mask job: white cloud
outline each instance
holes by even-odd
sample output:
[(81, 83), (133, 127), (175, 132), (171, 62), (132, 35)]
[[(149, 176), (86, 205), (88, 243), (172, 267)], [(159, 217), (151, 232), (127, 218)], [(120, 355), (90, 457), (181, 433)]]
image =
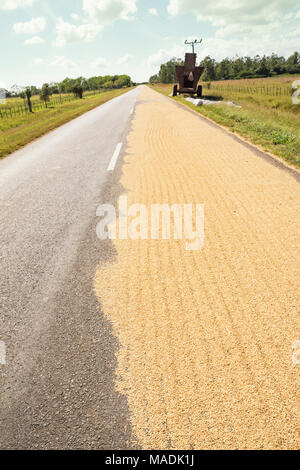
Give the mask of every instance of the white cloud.
[(65, 69), (73, 69), (77, 67), (77, 64), (71, 60), (64, 56), (57, 56), (51, 61), (50, 61), (49, 65), (53, 67), (57, 67)]
[(299, 36), (297, 27), (291, 28), (291, 21), (297, 17), (297, 13), (292, 12), (299, 6), (299, 0), (216, 0), (212, 2), (206, 2), (198, 0), (169, 0), (168, 11), (173, 16), (188, 12), (194, 14), (199, 21), (209, 21), (216, 29), (213, 37), (204, 39), (202, 46), (197, 50), (199, 59), (207, 55), (212, 56), (218, 60), (227, 57), (251, 55), (251, 56), (275, 53), (286, 56), (294, 50), (300, 49), (297, 43)]
[(148, 10), (149, 14), (150, 14), (154, 16), (158, 16), (158, 12), (156, 8), (151, 8)]
[(20, 7), (24, 7), (31, 6), (34, 4), (36, 0), (0, 0), (0, 10), (14, 10)]
[(41, 33), (45, 29), (46, 25), (46, 19), (43, 17), (39, 17), (35, 18), (32, 18), (32, 20), (28, 22), (23, 22), (17, 23), (13, 25), (13, 28), (16, 34), (28, 34), (33, 35)]
[(2, 81), (0, 81), (0, 91), (2, 89), (3, 90), (7, 90), (8, 88), (4, 82)]
[(85, 14), (89, 17), (90, 21), (95, 22), (102, 25), (111, 23), (119, 19), (126, 20), (132, 19), (137, 11), (136, 0), (83, 0), (83, 10)]
[(78, 22), (80, 20), (80, 16), (78, 14), (72, 13), (71, 16), (73, 20), (74, 21)]
[(108, 62), (105, 58), (101, 57), (100, 57), (96, 59), (91, 63), (91, 67), (94, 69), (101, 68), (107, 68), (108, 66)]
[(273, 36), (267, 35), (264, 37), (258, 37), (249, 41), (248, 37), (242, 38), (219, 38), (215, 37), (209, 38), (204, 42), (204, 46), (198, 56), (199, 61), (206, 56), (209, 55), (217, 60), (221, 60), (226, 57), (243, 56), (249, 56), (253, 57), (258, 54), (261, 55), (270, 55), (274, 52), (278, 54), (286, 57), (292, 54), (293, 51), (299, 49), (299, 37), (292, 40), (284, 35), (278, 37), (278, 42), (274, 42)]
[(102, 29), (101, 25), (90, 23), (83, 24), (78, 26), (70, 23), (66, 22), (60, 17), (57, 21), (56, 26), (56, 31), (57, 35), (55, 43), (56, 46), (63, 46), (67, 44), (79, 42), (83, 41), (88, 42), (95, 38), (99, 34)]
[(185, 50), (183, 46), (181, 45), (174, 45), (172, 49), (166, 50), (168, 49), (162, 49), (150, 56), (147, 61), (147, 65), (150, 67), (160, 67), (161, 64), (166, 62), (174, 57), (178, 58), (182, 58), (184, 55)]
[(291, 8), (297, 7), (299, 3), (298, 0), (235, 0), (216, 0), (213, 2), (194, 0), (169, 0), (168, 11), (172, 16), (188, 12), (194, 13), (199, 21), (208, 20), (215, 26), (222, 25), (247, 23), (245, 24), (259, 24), (263, 25), (275, 20), (280, 19), (285, 11)]
[(129, 63), (134, 57), (130, 54), (126, 53), (128, 54), (125, 54), (125, 55), (121, 57), (116, 61), (117, 65), (120, 65)]
[(219, 38), (223, 38), (227, 37), (230, 38), (241, 35), (245, 36), (247, 35), (256, 36), (261, 35), (265, 36), (271, 33), (280, 31), (281, 26), (279, 22), (275, 21), (269, 23), (265, 25), (250, 25), (242, 24), (240, 25), (236, 24), (228, 25), (224, 27), (219, 28), (216, 32), (215, 37)]
[(80, 20), (82, 24), (77, 25), (64, 21), (61, 17), (57, 19), (56, 30), (57, 36), (54, 44), (58, 46), (63, 46), (69, 43), (81, 42), (82, 41), (88, 42), (94, 39), (102, 30), (104, 25), (112, 23), (118, 19), (127, 20), (133, 19), (137, 10), (136, 5), (136, 0), (82, 0), (83, 17), (81, 17), (77, 14), (73, 13), (71, 17), (77, 24)]
[[(300, 43), (300, 28), (299, 28), (295, 30), (288, 33), (287, 32), (287, 37), (294, 38), (298, 38)], [(298, 51), (298, 48), (297, 49)]]
[(65, 56), (55, 56), (52, 60), (47, 60), (43, 58), (36, 58), (33, 60), (33, 64), (36, 65), (43, 65), (47, 67), (52, 67), (58, 69), (69, 70), (73, 70), (77, 68), (78, 66), (76, 63), (69, 59)]
[(45, 59), (41, 58), (35, 58), (33, 61), (34, 64), (37, 65), (41, 65), (46, 63)]
[(32, 45), (41, 44), (45, 42), (44, 39), (39, 36), (33, 36), (32, 38), (25, 40), (24, 44), (27, 45)]

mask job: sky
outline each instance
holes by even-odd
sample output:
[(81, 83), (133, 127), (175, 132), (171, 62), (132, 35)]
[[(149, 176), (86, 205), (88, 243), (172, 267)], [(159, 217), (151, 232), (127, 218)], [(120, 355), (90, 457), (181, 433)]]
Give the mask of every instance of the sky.
[(128, 74), (137, 82), (148, 81), (149, 77), (158, 71), (160, 64), (175, 56), (182, 57), (190, 48), (184, 45), (185, 39), (203, 38), (203, 43), (197, 47), (198, 61), (208, 55), (218, 60), (227, 57), (276, 53), (287, 57), (300, 48), (300, 0), (186, 0), (0, 0), (0, 87), (9, 88), (15, 84), (22, 86), (33, 85), (40, 86), (46, 82), (60, 81), (67, 77), (124, 74)]

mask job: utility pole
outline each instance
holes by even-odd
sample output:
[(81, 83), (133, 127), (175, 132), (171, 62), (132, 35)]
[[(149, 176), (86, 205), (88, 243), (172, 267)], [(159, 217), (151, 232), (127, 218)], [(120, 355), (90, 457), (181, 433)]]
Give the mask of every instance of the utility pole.
[(192, 47), (193, 55), (195, 52), (195, 45), (197, 44), (201, 44), (203, 40), (202, 39), (200, 40), (196, 39), (195, 41), (190, 42), (189, 43), (187, 39), (185, 42), (186, 45), (191, 45)]

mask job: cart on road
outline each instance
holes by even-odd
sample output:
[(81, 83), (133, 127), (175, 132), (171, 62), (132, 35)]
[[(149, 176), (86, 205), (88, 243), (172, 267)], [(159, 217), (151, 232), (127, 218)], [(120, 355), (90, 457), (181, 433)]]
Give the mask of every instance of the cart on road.
[(193, 53), (185, 53), (185, 64), (181, 66), (176, 66), (176, 72), (178, 83), (174, 85), (173, 96), (177, 96), (177, 94), (188, 94), (193, 95), (197, 94), (200, 99), (202, 96), (202, 86), (198, 84), (201, 76), (204, 70), (204, 67), (198, 66), (197, 68), (196, 64), (197, 54), (194, 53), (194, 44), (199, 44), (203, 41), (197, 41), (197, 40), (189, 44), (186, 40), (185, 43), (193, 46)]

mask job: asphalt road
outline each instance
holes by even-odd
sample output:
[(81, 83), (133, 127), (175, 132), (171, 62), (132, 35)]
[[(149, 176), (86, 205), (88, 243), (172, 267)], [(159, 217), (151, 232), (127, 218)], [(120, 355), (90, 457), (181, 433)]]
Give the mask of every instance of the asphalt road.
[[(147, 87), (142, 87), (118, 98), (60, 128), (0, 162), (0, 309), (0, 370), (1, 374), (0, 448), (33, 449), (234, 449), (299, 449), (297, 388), (299, 384), (299, 364), (294, 364), (299, 322), (299, 223), (300, 173), (194, 112)], [(97, 206), (108, 202), (116, 205), (119, 195), (128, 197), (128, 207), (139, 202), (149, 208), (154, 203), (205, 204), (205, 241), (202, 251), (186, 251), (186, 240), (120, 239), (102, 242), (96, 238)], [(7, 351), (6, 364), (1, 366), (2, 346), (5, 342)]]
[(118, 342), (112, 331), (111, 325), (104, 317), (93, 291), (93, 278), (97, 265), (112, 259), (115, 255), (111, 242), (99, 242), (96, 236), (96, 210), (99, 204), (114, 200), (122, 190), (118, 183), (122, 158), (122, 152), (117, 160), (111, 161), (116, 148), (125, 138), (129, 129), (139, 89), (135, 89), (78, 118), (41, 138), (0, 162), (0, 340), (6, 344), (6, 364), (0, 367), (1, 378), (0, 387), (1, 400), (0, 415), (0, 449), (28, 449), (91, 448), (104, 449), (132, 447), (127, 400), (115, 391), (114, 385)]

